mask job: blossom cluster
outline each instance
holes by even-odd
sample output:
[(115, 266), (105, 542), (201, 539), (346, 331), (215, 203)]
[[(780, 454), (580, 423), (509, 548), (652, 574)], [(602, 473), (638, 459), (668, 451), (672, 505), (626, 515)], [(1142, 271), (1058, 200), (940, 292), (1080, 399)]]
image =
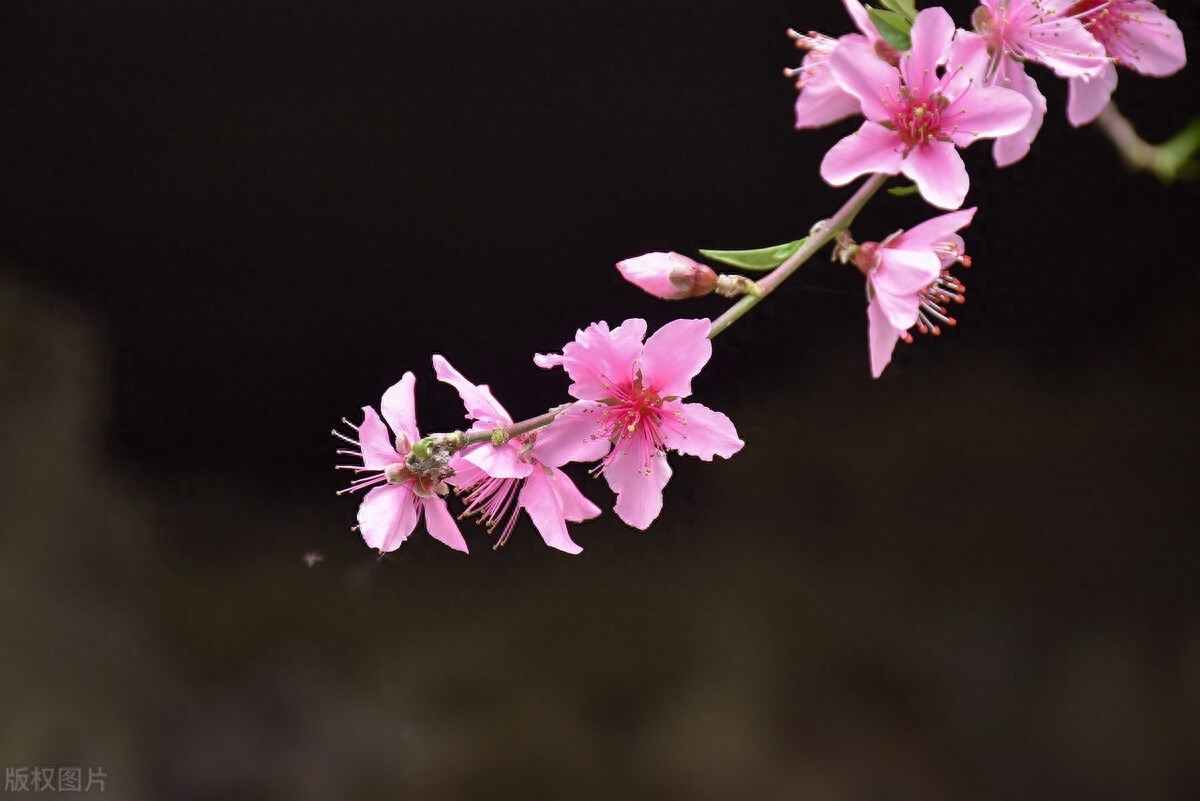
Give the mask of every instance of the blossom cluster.
[(372, 407), (363, 407), (364, 422), (342, 438), (355, 448), (338, 451), (356, 461), (342, 467), (360, 474), (348, 491), (370, 488), (359, 507), (358, 528), (370, 548), (393, 551), (411, 534), (423, 512), (430, 535), (452, 548), (466, 552), (468, 547), (444, 500), (451, 487), (465, 495), (465, 515), (477, 515), (490, 531), (501, 528), (498, 545), (508, 540), (520, 510), (525, 510), (547, 545), (572, 554), (581, 550), (566, 531), (566, 521), (581, 522), (601, 513), (560, 468), (568, 462), (597, 462), (593, 472), (603, 476), (616, 495), (615, 513), (629, 525), (645, 530), (662, 510), (662, 491), (673, 474), (665, 456), (669, 450), (711, 461), (714, 456), (729, 458), (744, 446), (729, 418), (700, 404), (682, 401), (691, 394), (691, 382), (711, 357), (708, 319), (676, 319), (646, 338), (647, 323), (640, 319), (628, 319), (614, 329), (602, 321), (580, 331), (560, 354), (535, 355), (535, 364), (545, 368), (562, 367), (573, 382), (566, 391), (577, 400), (549, 413), (546, 425), (509, 436), (514, 420), (486, 386), (473, 384), (440, 355), (432, 357), (437, 378), (457, 390), (475, 430), (489, 435), (483, 441), (460, 448), (464, 435), (430, 442), (419, 437), (415, 419), (414, 374), (408, 373), (382, 396), (382, 420)]
[[(561, 468), (571, 462), (587, 462), (616, 495), (614, 511), (626, 524), (644, 530), (659, 516), (672, 471), (665, 455), (670, 451), (707, 460), (732, 457), (744, 445), (728, 416), (688, 399), (696, 376), (712, 356), (712, 338), (755, 305), (824, 245), (833, 242), (833, 257), (857, 268), (865, 279), (870, 374), (878, 378), (891, 361), (897, 343), (956, 324), (949, 307), (965, 301), (965, 286), (950, 270), (972, 264), (960, 231), (972, 222), (978, 207), (962, 208), (971, 184), (960, 150), (981, 139), (993, 139), (993, 160), (1001, 168), (1025, 159), (1044, 121), (1048, 106), (1027, 66), (1034, 63), (1069, 81), (1066, 117), (1075, 127), (1098, 119), (1109, 105), (1119, 66), (1156, 77), (1172, 74), (1187, 62), (1180, 30), (1152, 1), (1136, 0), (983, 0), (972, 16), (973, 30), (960, 29), (940, 6), (917, 10), (911, 0), (881, 0), (883, 10), (841, 0), (857, 31), (836, 38), (815, 32), (788, 32), (805, 55), (800, 66), (784, 72), (796, 80), (795, 128), (806, 130), (861, 116), (859, 128), (833, 145), (820, 164), (821, 178), (834, 188), (870, 176), (832, 219), (817, 222), (806, 237), (784, 245), (740, 251), (701, 251), (706, 257), (748, 271), (770, 271), (759, 281), (740, 274), (718, 275), (710, 266), (674, 252), (654, 252), (621, 261), (616, 267), (625, 279), (662, 300), (684, 300), (714, 293), (739, 300), (717, 319), (674, 319), (647, 337), (647, 322), (630, 318), (614, 328), (601, 321), (582, 329), (559, 353), (534, 355), (537, 367), (566, 371), (570, 400), (532, 418), (516, 422), (485, 385), (472, 383), (439, 354), (431, 358), (436, 377), (456, 390), (472, 425), (465, 431), (421, 437), (415, 418), (415, 377), (410, 371), (383, 395), (379, 409), (363, 407), (363, 422), (340, 436), (350, 446), (339, 451), (356, 477), (346, 492), (365, 490), (356, 526), (370, 548), (392, 552), (413, 533), (422, 516), (430, 536), (461, 552), (469, 549), (446, 500), (452, 491), (461, 498), (461, 517), (473, 516), (506, 543), (523, 509), (547, 545), (570, 554), (581, 552), (566, 527), (601, 514)], [(876, 241), (854, 242), (848, 226), (867, 199), (894, 175), (912, 182), (897, 193), (915, 193), (942, 213)]]

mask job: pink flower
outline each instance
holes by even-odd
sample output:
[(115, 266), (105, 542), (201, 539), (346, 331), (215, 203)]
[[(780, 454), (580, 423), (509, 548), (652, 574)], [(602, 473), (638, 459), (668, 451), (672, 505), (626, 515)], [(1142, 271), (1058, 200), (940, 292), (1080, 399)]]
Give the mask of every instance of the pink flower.
[(650, 294), (663, 299), (674, 300), (707, 295), (716, 288), (718, 276), (712, 269), (689, 258), (673, 252), (654, 252), (619, 262), (616, 266), (624, 278)]
[[(901, 58), (899, 70), (875, 58), (870, 50), (852, 41), (838, 46), (831, 59), (831, 68), (840, 85), (860, 99), (866, 120), (857, 132), (841, 140), (825, 155), (820, 174), (830, 185), (841, 186), (866, 173), (903, 174), (914, 181), (927, 203), (952, 210), (961, 206), (969, 187), (967, 171), (955, 147), (964, 147), (979, 138), (1002, 136), (1022, 130), (1031, 115), (1031, 103), (1017, 91), (984, 85), (988, 56), (986, 42), (977, 35), (955, 30), (949, 15), (940, 6), (921, 10), (911, 30), (912, 48)], [(939, 66), (950, 65), (939, 77)]]
[(1060, 77), (1090, 80), (1099, 76), (1110, 62), (1102, 46), (1087, 30), (1079, 20), (1044, 11), (1037, 0), (984, 0), (973, 16), (975, 27), (989, 45), (992, 55), (988, 85), (1011, 88), (1019, 92), (1031, 102), (1034, 111), (1021, 131), (996, 138), (992, 154), (998, 166), (1007, 166), (1025, 157), (1041, 126), (1046, 110), (1046, 102), (1033, 79), (1026, 74), (1022, 61), (1035, 61), (1050, 67)]
[[(499, 446), (486, 443), (455, 454), (451, 461), (454, 474), (447, 479), (448, 483), (467, 492), (465, 515), (477, 513), (490, 532), (503, 522), (503, 528), (495, 548), (508, 541), (520, 510), (525, 509), (547, 545), (575, 555), (583, 550), (567, 535), (566, 521), (579, 522), (597, 516), (601, 510), (582, 495), (560, 466), (578, 458), (592, 460), (603, 456), (607, 449), (607, 443), (593, 442), (579, 448), (575, 442), (564, 442), (556, 423), (514, 438)], [(467, 417), (477, 421), (471, 430), (488, 430), (512, 425), (513, 419), (491, 394), (487, 385), (473, 385), (442, 356), (436, 354), (432, 360), (438, 379), (457, 390), (467, 410)]]
[[(1178, 26), (1153, 3), (1146, 0), (1081, 0), (1070, 5), (1061, 16), (1078, 18), (1117, 63), (1148, 76), (1161, 77), (1173, 74), (1186, 64), (1185, 47)], [(1117, 74), (1113, 64), (1108, 64), (1099, 79), (1090, 80), (1080, 77), (1071, 77), (1068, 98), (1068, 119), (1072, 125), (1079, 126), (1092, 121), (1108, 103), (1117, 82)]]
[(414, 529), (422, 512), (429, 532), (434, 538), (459, 551), (467, 552), (467, 546), (441, 495), (449, 492), (441, 480), (444, 466), (434, 457), (413, 453), (413, 445), (422, 439), (416, 428), (414, 394), (415, 376), (407, 371), (400, 381), (385, 392), (381, 401), (383, 417), (396, 435), (394, 447), (385, 424), (372, 407), (363, 407), (364, 423), (355, 428), (357, 439), (333, 432), (345, 441), (357, 446), (358, 450), (338, 450), (339, 454), (359, 458), (362, 464), (337, 466), (369, 475), (355, 479), (345, 493), (376, 485), (364, 498), (358, 511), (358, 527), (367, 545), (382, 552), (396, 550)]
[(970, 208), (930, 219), (906, 231), (898, 232), (880, 243), (864, 242), (855, 255), (855, 263), (867, 277), (869, 343), (872, 374), (877, 379), (889, 362), (897, 340), (912, 341), (907, 331), (915, 325), (921, 333), (940, 333), (939, 322), (954, 326), (956, 320), (946, 315), (945, 302), (963, 303), (965, 287), (949, 274), (947, 269), (956, 262), (969, 266), (970, 261), (964, 252), (964, 241), (955, 232), (969, 224), (976, 210)]
[(629, 525), (645, 530), (662, 510), (662, 492), (672, 473), (664, 455), (669, 449), (709, 461), (716, 455), (727, 459), (744, 446), (729, 418), (698, 403), (683, 403), (680, 399), (691, 395), (691, 380), (711, 357), (710, 323), (707, 319), (675, 320), (662, 327), (643, 343), (646, 321), (632, 318), (611, 331), (605, 322), (591, 324), (563, 348), (562, 354), (535, 355), (534, 363), (543, 368), (562, 366), (573, 381), (567, 392), (581, 400), (560, 416), (563, 438), (581, 448), (596, 440), (614, 444), (598, 468), (617, 495), (615, 511)]
[(840, 86), (829, 69), (829, 59), (840, 42), (855, 42), (870, 46), (878, 57), (895, 66), (900, 55), (881, 38), (862, 4), (856, 0), (843, 0), (844, 5), (861, 34), (847, 34), (836, 39), (814, 31), (804, 34), (789, 30), (797, 48), (808, 51), (799, 68), (785, 70), (786, 76), (796, 78), (796, 87), (799, 92), (795, 105), (796, 129), (821, 127), (862, 112), (859, 100)]

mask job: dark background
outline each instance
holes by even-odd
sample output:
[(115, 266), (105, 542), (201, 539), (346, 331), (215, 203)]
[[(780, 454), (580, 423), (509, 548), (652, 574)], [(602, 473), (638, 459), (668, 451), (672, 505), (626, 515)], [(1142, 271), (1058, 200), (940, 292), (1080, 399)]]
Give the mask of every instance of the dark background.
[[(417, 533), (398, 553), (379, 561), (352, 531), (355, 498), (337, 498), (329, 429), (413, 369), (424, 432), (460, 426), (457, 396), (434, 382), (428, 356), (438, 351), (522, 417), (562, 401), (566, 378), (531, 365), (593, 320), (719, 315), (725, 300), (663, 304), (624, 284), (611, 265), (645, 251), (753, 247), (796, 239), (850, 195), (818, 180), (822, 154), (857, 122), (794, 132), (789, 27), (848, 32), (841, 4), (694, 2), (243, 2), (52, 2), (0, 4), (0, 337), (4, 472), (1, 763), (104, 765), (119, 797), (720, 798), (1186, 798), (1200, 790), (1200, 551), (1196, 544), (1196, 228), (1200, 190), (1129, 173), (1099, 133), (1065, 124), (1065, 86), (1036, 71), (1051, 110), (1031, 155), (1010, 170), (995, 171), (987, 142), (965, 150), (978, 216), (964, 235), (974, 261), (958, 329), (904, 348), (879, 382), (869, 378), (862, 277), (820, 257), (717, 341), (696, 398), (734, 418), (747, 446), (735, 459), (710, 465), (679, 459), (662, 518), (642, 534), (611, 516), (573, 530), (585, 553), (573, 559), (544, 548), (526, 521), (498, 554), (483, 531), (469, 526), (470, 560)], [(1163, 140), (1200, 112), (1194, 67), (1161, 81), (1122, 72), (1115, 100), (1149, 141)], [(860, 240), (879, 239), (932, 214), (914, 198), (879, 197), (853, 227)], [(1197, 40), (1196, 4), (1167, 4), (1189, 44)], [(607, 510), (612, 498), (578, 471), (586, 492)], [(947, 6), (966, 25), (971, 4)]]

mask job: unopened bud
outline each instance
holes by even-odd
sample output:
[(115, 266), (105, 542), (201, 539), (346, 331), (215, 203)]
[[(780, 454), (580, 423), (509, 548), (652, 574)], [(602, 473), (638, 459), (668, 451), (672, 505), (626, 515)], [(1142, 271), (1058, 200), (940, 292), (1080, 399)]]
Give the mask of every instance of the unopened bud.
[(650, 294), (663, 299), (672, 300), (703, 296), (712, 292), (717, 284), (717, 275), (711, 268), (674, 252), (654, 252), (619, 262), (616, 266), (624, 278)]

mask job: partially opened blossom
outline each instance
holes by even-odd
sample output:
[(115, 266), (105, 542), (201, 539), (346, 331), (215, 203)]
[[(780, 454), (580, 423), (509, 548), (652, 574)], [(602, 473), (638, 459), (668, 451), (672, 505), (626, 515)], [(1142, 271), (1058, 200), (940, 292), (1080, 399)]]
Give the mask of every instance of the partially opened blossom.
[(907, 230), (899, 232), (879, 243), (862, 243), (855, 255), (855, 263), (867, 278), (869, 345), (872, 374), (877, 379), (890, 361), (897, 340), (912, 341), (907, 331), (915, 326), (923, 333), (940, 333), (939, 324), (955, 325), (955, 320), (946, 314), (946, 302), (963, 302), (964, 287), (947, 271), (955, 262), (969, 265), (962, 238), (955, 232), (969, 224), (976, 210), (971, 208), (935, 217)]
[(717, 455), (727, 459), (744, 446), (729, 418), (698, 403), (684, 403), (681, 399), (691, 395), (691, 382), (711, 356), (710, 323), (707, 319), (682, 319), (666, 324), (643, 343), (647, 327), (643, 319), (629, 319), (613, 330), (603, 321), (577, 332), (575, 339), (564, 347), (562, 354), (536, 355), (534, 362), (544, 368), (563, 367), (573, 382), (567, 392), (579, 400), (557, 420), (563, 441), (582, 445), (596, 440), (613, 445), (597, 468), (617, 495), (615, 511), (626, 523), (640, 529), (646, 529), (662, 509), (662, 491), (672, 474), (665, 455), (669, 449), (708, 461)]
[[(584, 443), (564, 442), (555, 422), (546, 427), (512, 438), (500, 445), (484, 443), (455, 454), (450, 463), (455, 473), (446, 481), (466, 494), (466, 515), (477, 514), (490, 531), (502, 525), (496, 548), (508, 540), (521, 508), (527, 512), (547, 545), (575, 555), (583, 550), (568, 536), (566, 521), (579, 522), (597, 516), (601, 511), (580, 493), (571, 480), (559, 467), (569, 461), (598, 459), (608, 451), (607, 443), (590, 441)], [(436, 354), (432, 360), (438, 379), (457, 389), (466, 409), (468, 418), (476, 421), (471, 430), (489, 430), (513, 425), (513, 419), (491, 393), (487, 385), (473, 385), (442, 356)]]
[(1031, 102), (1033, 112), (1022, 130), (996, 139), (992, 153), (998, 166), (1007, 166), (1023, 158), (1040, 128), (1046, 111), (1046, 102), (1036, 83), (1025, 71), (1023, 62), (1030, 61), (1047, 65), (1060, 77), (1088, 81), (1098, 78), (1111, 61), (1103, 47), (1077, 18), (1063, 17), (1045, 9), (1037, 0), (984, 0), (973, 16), (975, 28), (988, 44), (991, 56), (988, 72), (988, 85), (1011, 88), (1019, 92)]
[(796, 78), (797, 98), (795, 106), (795, 128), (800, 129), (822, 127), (847, 117), (861, 113), (860, 100), (840, 86), (829, 69), (829, 58), (841, 42), (854, 42), (868, 45), (879, 58), (893, 65), (898, 64), (899, 54), (884, 41), (871, 21), (863, 5), (857, 0), (843, 0), (843, 4), (860, 33), (844, 35), (836, 39), (814, 31), (804, 34), (789, 30), (797, 48), (807, 51), (799, 68), (785, 70), (786, 76)]
[(685, 256), (672, 252), (653, 252), (619, 262), (616, 266), (624, 278), (650, 294), (662, 299), (675, 300), (701, 296), (711, 293), (717, 286), (718, 276), (712, 269)]
[[(339, 468), (367, 474), (354, 480), (345, 493), (373, 487), (363, 499), (358, 511), (358, 527), (367, 545), (382, 552), (396, 550), (412, 532), (423, 512), (427, 530), (436, 539), (457, 550), (466, 552), (468, 548), (442, 497), (449, 491), (442, 480), (441, 470), (427, 456), (413, 452), (413, 445), (422, 440), (415, 423), (414, 375), (407, 371), (400, 381), (385, 392), (380, 403), (383, 419), (370, 407), (363, 407), (364, 421), (360, 426), (354, 426), (357, 438), (333, 433), (355, 446), (358, 450), (338, 450), (339, 454), (358, 458), (362, 464), (339, 465)], [(387, 425), (395, 432), (394, 444), (389, 434)]]
[[(1103, 46), (1115, 63), (1152, 77), (1163, 77), (1175, 73), (1186, 64), (1185, 46), (1178, 26), (1152, 2), (1145, 0), (1082, 0), (1068, 4), (1061, 16), (1078, 18), (1088, 30)], [(1098, 79), (1071, 77), (1068, 96), (1068, 121), (1076, 127), (1092, 121), (1108, 103), (1111, 95), (1117, 84), (1117, 74), (1113, 63), (1109, 63)]]
[(857, 132), (841, 140), (826, 154), (821, 166), (822, 179), (837, 187), (867, 173), (903, 174), (914, 182), (925, 200), (938, 208), (956, 209), (964, 202), (970, 181), (957, 147), (965, 147), (975, 140), (1017, 133), (1027, 124), (1031, 113), (1031, 102), (1014, 90), (984, 85), (989, 57), (986, 43), (980, 36), (956, 29), (946, 10), (936, 7), (921, 10), (911, 29), (912, 48), (902, 56), (898, 69), (874, 57), (869, 48), (851, 41), (838, 46), (829, 62), (838, 84), (859, 98), (866, 120)]

